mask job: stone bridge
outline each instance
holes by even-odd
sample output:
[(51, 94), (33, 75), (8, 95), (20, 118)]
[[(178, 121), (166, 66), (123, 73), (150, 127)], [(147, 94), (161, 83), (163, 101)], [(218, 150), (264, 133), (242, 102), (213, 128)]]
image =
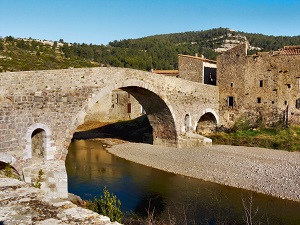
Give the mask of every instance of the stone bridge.
[(77, 127), (82, 124), (88, 111), (97, 101), (101, 102), (102, 98), (116, 89), (121, 89), (129, 93), (136, 98), (145, 110), (153, 130), (153, 144), (159, 145), (183, 147), (200, 145), (210, 141), (195, 134), (194, 135), (199, 119), (206, 115), (210, 115), (218, 124), (218, 106), (219, 98), (218, 87), (190, 81), (179, 78), (166, 76), (130, 69), (107, 67), (101, 68), (88, 68), (57, 70), (18, 72), (0, 73), (0, 161), (10, 162), (27, 182), (34, 182), (40, 169), (44, 171), (45, 177), (41, 187), (55, 196), (66, 197), (67, 193), (67, 177), (64, 163), (72, 137)]

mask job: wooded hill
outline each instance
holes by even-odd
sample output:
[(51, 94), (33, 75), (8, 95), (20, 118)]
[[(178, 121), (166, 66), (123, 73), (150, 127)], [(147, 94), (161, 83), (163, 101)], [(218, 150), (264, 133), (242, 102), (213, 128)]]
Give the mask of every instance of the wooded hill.
[(253, 48), (249, 53), (254, 53), (258, 51), (264, 51), (277, 50), (287, 45), (300, 45), (300, 36), (269, 36), (261, 34), (254, 34), (236, 31), (225, 28), (217, 28), (210, 30), (158, 35), (151, 36), (137, 39), (129, 39), (111, 42), (107, 45), (100, 45), (72, 43), (67, 43), (62, 40), (56, 41), (44, 41), (32, 39), (16, 38), (11, 36), (0, 38), (0, 72), (9, 71), (39, 70), (50, 69), (60, 69), (72, 67), (116, 66), (117, 67), (124, 67), (150, 71), (152, 69), (178, 69), (178, 54), (197, 55), (203, 54), (206, 58), (215, 60), (217, 56), (220, 52), (240, 43), (246, 40), (248, 40)]

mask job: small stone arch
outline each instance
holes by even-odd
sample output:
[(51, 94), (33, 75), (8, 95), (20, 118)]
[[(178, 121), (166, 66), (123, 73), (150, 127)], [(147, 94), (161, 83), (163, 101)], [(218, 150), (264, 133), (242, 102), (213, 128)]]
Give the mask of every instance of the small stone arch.
[(205, 112), (199, 119), (196, 126), (196, 133), (203, 135), (209, 134), (215, 132), (218, 122), (217, 118), (213, 112)]
[[(55, 147), (51, 147), (52, 143), (55, 143), (50, 139), (52, 139), (52, 135), (51, 131), (47, 125), (39, 123), (36, 123), (28, 128), (26, 135), (26, 146), (23, 153), (23, 160), (29, 159), (33, 157), (34, 155), (44, 159), (47, 160), (54, 159), (54, 155)], [(33, 148), (35, 144), (36, 149), (33, 149)]]
[(0, 153), (0, 161), (7, 163), (9, 163), (13, 165), (16, 161), (17, 161), (15, 157), (9, 154), (5, 153)]

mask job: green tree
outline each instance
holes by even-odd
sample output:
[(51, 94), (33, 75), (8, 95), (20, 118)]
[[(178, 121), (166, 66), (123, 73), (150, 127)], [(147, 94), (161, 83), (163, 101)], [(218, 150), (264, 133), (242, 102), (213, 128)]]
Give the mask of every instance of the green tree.
[(7, 42), (13, 42), (15, 39), (11, 36), (7, 36), (6, 39)]

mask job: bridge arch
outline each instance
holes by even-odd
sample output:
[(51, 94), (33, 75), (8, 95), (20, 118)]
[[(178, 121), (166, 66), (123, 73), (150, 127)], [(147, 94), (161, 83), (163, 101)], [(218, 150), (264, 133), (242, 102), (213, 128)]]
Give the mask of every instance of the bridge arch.
[[(156, 88), (150, 84), (146, 82), (144, 82), (137, 78), (138, 79), (128, 79), (112, 85), (108, 85), (103, 88), (97, 90), (93, 92), (87, 102), (82, 108), (76, 115), (73, 120), (72, 124), (69, 130), (69, 135), (66, 139), (65, 143), (69, 144), (72, 137), (76, 129), (79, 125), (83, 123), (88, 111), (93, 107), (96, 102), (101, 101), (102, 98), (108, 94), (110, 94), (113, 90), (120, 89), (127, 92), (131, 95), (141, 104), (147, 115), (148, 119), (153, 131), (153, 145), (177, 146), (178, 138), (177, 132), (177, 128), (175, 122), (175, 114), (171, 105), (166, 96), (165, 96)], [(62, 154), (62, 158), (66, 157), (67, 151), (66, 154)]]
[(207, 134), (212, 132), (215, 131), (216, 128), (218, 123), (219, 123), (219, 119), (218, 115), (214, 110), (210, 109), (205, 109), (200, 115), (198, 118), (197, 123), (195, 123), (195, 131), (200, 134)]

